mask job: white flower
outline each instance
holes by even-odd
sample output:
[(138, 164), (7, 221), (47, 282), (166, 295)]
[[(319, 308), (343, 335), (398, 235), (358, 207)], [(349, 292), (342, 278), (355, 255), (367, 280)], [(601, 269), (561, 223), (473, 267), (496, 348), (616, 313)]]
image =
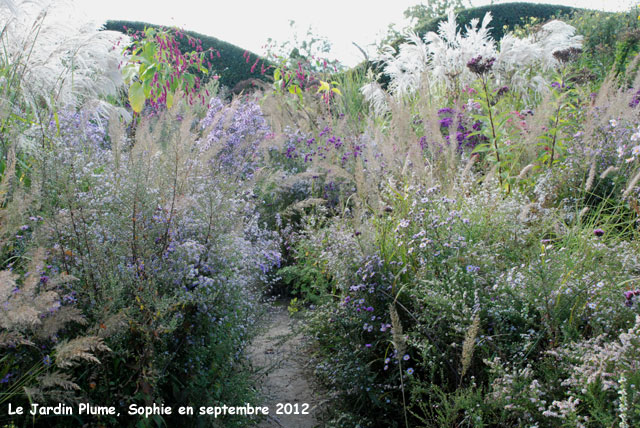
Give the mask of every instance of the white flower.
[(633, 147), (631, 153), (635, 156), (639, 154), (640, 154), (640, 145), (636, 145), (638, 146)]
[(614, 129), (617, 125), (617, 120), (615, 119), (611, 119), (609, 122), (611, 127), (614, 127)]

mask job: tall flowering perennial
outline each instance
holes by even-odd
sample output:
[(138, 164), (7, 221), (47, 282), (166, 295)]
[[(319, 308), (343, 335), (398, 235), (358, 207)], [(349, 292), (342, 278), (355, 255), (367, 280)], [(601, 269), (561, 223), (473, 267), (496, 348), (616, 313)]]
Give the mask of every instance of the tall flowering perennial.
[[(199, 93), (202, 82), (200, 74), (208, 75), (215, 52), (211, 49), (204, 51), (200, 40), (187, 35), (178, 29), (167, 30), (163, 29), (145, 28), (144, 31), (134, 33), (131, 37), (133, 41), (132, 45), (125, 48), (124, 52), (128, 55), (128, 60), (122, 69), (126, 84), (130, 84), (128, 96), (132, 109), (137, 113), (141, 112), (147, 100), (152, 107), (156, 110), (162, 106), (172, 107), (174, 100), (174, 96), (177, 91), (183, 91), (190, 105), (199, 100), (204, 105), (209, 92)], [(186, 37), (188, 46), (195, 50), (188, 52), (182, 52), (179, 40)]]
[(489, 91), (488, 87), (487, 76), (491, 71), (496, 60), (494, 57), (482, 59), (482, 56), (478, 56), (471, 59), (467, 64), (467, 68), (481, 79), (482, 85), (484, 92), (489, 121), (491, 128), (494, 152), (496, 158), (496, 162), (498, 166), (498, 177), (501, 188), (503, 184), (503, 178), (501, 161), (500, 156), (500, 150), (498, 146), (498, 140), (496, 132), (496, 127), (494, 122), (492, 103), (489, 97)]

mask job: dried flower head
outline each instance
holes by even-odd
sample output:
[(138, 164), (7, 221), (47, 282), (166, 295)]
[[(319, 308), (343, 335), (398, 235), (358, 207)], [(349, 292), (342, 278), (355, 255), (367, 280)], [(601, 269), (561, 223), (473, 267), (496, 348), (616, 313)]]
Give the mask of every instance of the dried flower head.
[(496, 59), (493, 57), (487, 59), (483, 59), (482, 55), (478, 55), (467, 62), (467, 66), (469, 70), (478, 75), (481, 76), (490, 72), (494, 64)]
[(566, 49), (558, 50), (554, 51), (552, 55), (558, 61), (564, 64), (565, 63), (571, 62), (578, 58), (578, 56), (582, 53), (582, 49), (575, 47), (570, 47)]

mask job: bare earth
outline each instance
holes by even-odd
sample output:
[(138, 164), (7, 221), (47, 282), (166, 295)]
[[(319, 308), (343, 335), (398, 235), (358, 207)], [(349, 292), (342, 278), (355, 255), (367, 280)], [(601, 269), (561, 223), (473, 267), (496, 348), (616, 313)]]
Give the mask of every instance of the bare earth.
[[(295, 333), (295, 322), (290, 318), (285, 304), (276, 304), (265, 319), (266, 324), (262, 333), (255, 339), (250, 348), (249, 353), (255, 371), (262, 384), (262, 392), (266, 399), (260, 404), (268, 406), (270, 411), (269, 416), (258, 424), (257, 428), (314, 428), (320, 426), (319, 417), (323, 397), (314, 388), (311, 377), (308, 358), (304, 353), (301, 333)], [(286, 406), (295, 413), (296, 407), (300, 413), (306, 409), (308, 414), (277, 414), (278, 403), (290, 403), (292, 407)]]

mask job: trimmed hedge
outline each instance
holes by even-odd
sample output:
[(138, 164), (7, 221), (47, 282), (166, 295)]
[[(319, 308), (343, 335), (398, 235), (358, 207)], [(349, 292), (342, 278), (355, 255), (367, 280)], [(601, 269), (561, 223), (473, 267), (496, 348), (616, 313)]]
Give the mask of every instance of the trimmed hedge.
[[(214, 57), (213, 64), (213, 68), (216, 74), (220, 76), (220, 83), (225, 86), (232, 88), (237, 84), (242, 81), (253, 78), (265, 81), (272, 81), (268, 78), (272, 73), (270, 68), (265, 74), (261, 74), (261, 66), (264, 60), (256, 54), (229, 43), (210, 36), (203, 35), (192, 31), (184, 31), (184, 33), (190, 36), (201, 40), (203, 49), (206, 50), (210, 48), (220, 53), (220, 58)], [(125, 25), (129, 30), (138, 31), (142, 31), (146, 27), (160, 28), (161, 26), (143, 22), (123, 21), (118, 20), (116, 21), (110, 20), (105, 23), (104, 29), (126, 33), (124, 29)], [(185, 39), (180, 40), (181, 48), (185, 53), (194, 49), (188, 45)], [(259, 61), (252, 74), (251, 69), (257, 59)], [(269, 64), (265, 64), (266, 69)], [(207, 76), (201, 76), (206, 79)]]
[[(523, 3), (525, 2), (517, 2), (515, 3), (506, 3), (472, 8), (461, 10), (457, 12), (457, 22), (461, 29), (469, 24), (472, 19), (477, 18), (481, 22), (487, 12), (491, 12), (493, 18), (490, 25), (491, 29), (490, 32), (494, 40), (500, 40), (504, 34), (504, 26), (508, 26), (511, 30), (514, 26), (523, 24), (525, 18), (534, 17), (540, 18), (543, 22), (559, 15), (571, 16), (576, 12), (582, 9), (558, 5)], [(445, 15), (425, 22), (419, 23), (415, 26), (415, 31), (422, 37), (429, 32), (437, 32), (439, 23), (447, 19)]]

